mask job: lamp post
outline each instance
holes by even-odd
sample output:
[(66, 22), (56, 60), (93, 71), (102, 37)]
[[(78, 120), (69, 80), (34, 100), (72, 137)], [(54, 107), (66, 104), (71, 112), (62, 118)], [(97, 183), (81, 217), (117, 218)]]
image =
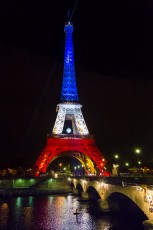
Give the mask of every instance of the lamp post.
[(115, 160), (115, 164), (119, 166), (118, 163), (119, 155), (117, 154), (114, 155)]
[(139, 175), (140, 173), (140, 169), (141, 161), (138, 161), (139, 171)]
[(61, 172), (62, 163), (59, 164), (60, 170), (60, 174)]
[(141, 163), (140, 158), (141, 151), (138, 147), (137, 149), (136, 147), (135, 152), (138, 158), (137, 157), (138, 162), (137, 160), (139, 171), (139, 175), (140, 173), (140, 167)]
[(137, 149), (136, 147), (135, 152), (138, 156), (141, 152), (142, 151), (138, 148)]
[(116, 154), (114, 156), (116, 160), (115, 159), (115, 163), (119, 168), (119, 161), (118, 163), (119, 156), (120, 155)]
[(116, 160), (115, 159), (115, 164), (113, 164), (112, 175), (114, 176), (118, 176), (118, 166), (119, 168), (118, 161), (119, 155), (117, 154), (115, 154), (114, 157)]
[(125, 162), (126, 173), (128, 173), (129, 166), (129, 162)]
[(119, 157), (120, 156), (116, 154), (114, 157), (116, 158), (114, 159), (118, 159)]

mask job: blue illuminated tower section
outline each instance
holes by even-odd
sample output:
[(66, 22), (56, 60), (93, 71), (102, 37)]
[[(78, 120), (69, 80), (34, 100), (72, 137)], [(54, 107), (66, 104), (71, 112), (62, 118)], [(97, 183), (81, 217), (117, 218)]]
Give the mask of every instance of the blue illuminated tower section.
[(65, 49), (64, 62), (63, 81), (62, 86), (61, 101), (64, 102), (78, 102), (78, 94), (77, 90), (75, 73), (74, 58), (73, 45), (73, 41), (72, 34), (74, 29), (72, 24), (70, 21), (65, 24), (64, 31), (66, 36), (65, 43)]

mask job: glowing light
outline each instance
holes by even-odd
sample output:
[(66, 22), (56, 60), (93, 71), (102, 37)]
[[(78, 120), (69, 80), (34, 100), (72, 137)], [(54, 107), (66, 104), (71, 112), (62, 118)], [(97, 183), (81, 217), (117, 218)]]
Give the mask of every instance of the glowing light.
[(67, 128), (66, 131), (67, 133), (71, 133), (71, 128)]
[(54, 178), (58, 178), (58, 173), (55, 173), (54, 176)]
[(117, 155), (113, 156), (117, 159), (119, 158), (119, 155)]
[(2, 229), (7, 223), (8, 221), (9, 212), (9, 208), (7, 203), (2, 203), (0, 207), (0, 213), (1, 211), (0, 219)]
[(137, 148), (136, 150), (135, 148), (135, 151), (138, 155), (141, 151), (141, 150)]
[(51, 182), (53, 181), (51, 177), (48, 181), (49, 183), (53, 183)]

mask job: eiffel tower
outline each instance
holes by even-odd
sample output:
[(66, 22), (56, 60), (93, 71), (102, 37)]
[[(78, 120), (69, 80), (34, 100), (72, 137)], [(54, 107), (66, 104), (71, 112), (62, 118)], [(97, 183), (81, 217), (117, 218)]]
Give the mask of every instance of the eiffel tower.
[(79, 102), (77, 88), (76, 84), (75, 69), (74, 61), (73, 40), (72, 36), (74, 28), (72, 22), (66, 22), (64, 27), (65, 37), (65, 45), (64, 66), (62, 87), (61, 98), (61, 103), (57, 105), (56, 111), (58, 112), (54, 126), (52, 132), (48, 136), (46, 145), (37, 160), (34, 166), (35, 171), (37, 176), (40, 173), (45, 173), (50, 163), (59, 157), (64, 156), (70, 156), (75, 158), (79, 160), (84, 168), (86, 175), (92, 174), (99, 173), (103, 174), (103, 169), (106, 163), (106, 161), (97, 147), (94, 140), (93, 135), (90, 135), (86, 124), (81, 110), (82, 106)]

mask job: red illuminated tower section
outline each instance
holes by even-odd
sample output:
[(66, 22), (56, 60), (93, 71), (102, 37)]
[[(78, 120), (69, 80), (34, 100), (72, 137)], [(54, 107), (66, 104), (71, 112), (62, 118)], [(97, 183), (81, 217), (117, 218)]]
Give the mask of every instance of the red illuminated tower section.
[(40, 173), (45, 173), (50, 163), (59, 157), (64, 156), (69, 156), (74, 157), (80, 161), (84, 168), (87, 174), (94, 173), (98, 171), (103, 174), (103, 169), (105, 165), (105, 160), (100, 151), (95, 144), (95, 141), (92, 135), (90, 135), (87, 127), (81, 110), (82, 106), (79, 102), (77, 88), (76, 84), (75, 69), (74, 61), (73, 42), (72, 36), (74, 27), (70, 21), (65, 24), (64, 28), (65, 36), (65, 45), (64, 66), (62, 87), (61, 98), (61, 103), (57, 105), (57, 115), (55, 123), (52, 132), (48, 136), (46, 145), (42, 152), (38, 158), (34, 166), (37, 175)]

